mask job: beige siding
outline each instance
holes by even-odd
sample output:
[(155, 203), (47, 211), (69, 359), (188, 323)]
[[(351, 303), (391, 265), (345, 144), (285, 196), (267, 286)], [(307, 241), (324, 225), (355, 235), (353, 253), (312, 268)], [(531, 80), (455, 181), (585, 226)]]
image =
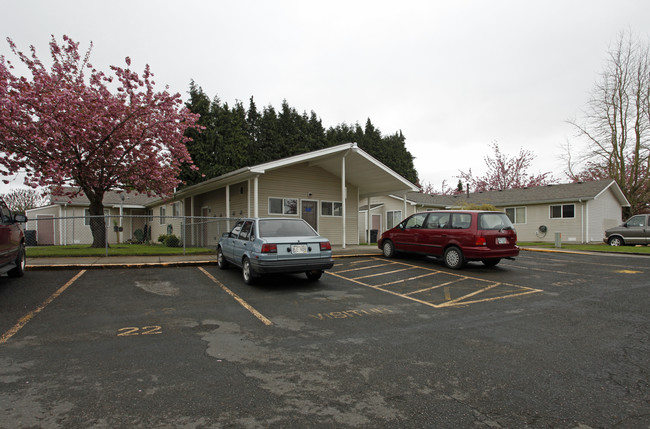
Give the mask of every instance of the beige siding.
[[(584, 239), (583, 224), (583, 216), (586, 209), (585, 203), (575, 202), (565, 202), (565, 203), (532, 205), (526, 206), (526, 224), (521, 223), (515, 224), (519, 241), (536, 241), (555, 242), (555, 233), (560, 233), (562, 242), (574, 242), (581, 243)], [(563, 205), (566, 204), (574, 204), (575, 218), (553, 219), (550, 216), (550, 205)], [(548, 229), (545, 234), (539, 232), (539, 227), (543, 225)], [(505, 211), (506, 207), (501, 207), (498, 209)]]
[(588, 227), (588, 241), (593, 242), (602, 242), (605, 230), (619, 225), (623, 222), (622, 215), (622, 210), (620, 204), (610, 189), (588, 203), (589, 211), (589, 216), (587, 221)]
[[(297, 199), (299, 203), (304, 200), (311, 200), (318, 201), (318, 233), (330, 239), (333, 245), (340, 245), (344, 242), (341, 229), (342, 223), (341, 217), (321, 215), (321, 202), (342, 202), (341, 191), (341, 180), (337, 177), (318, 167), (310, 166), (305, 163), (284, 169), (272, 171), (259, 177), (259, 213), (260, 217), (269, 216), (281, 216), (276, 214), (269, 214), (269, 197)], [(358, 244), (358, 234), (357, 215), (358, 211), (357, 188), (348, 183), (347, 188), (346, 211), (346, 238), (347, 244)], [(288, 217), (300, 217), (300, 208), (297, 215), (281, 215)]]
[[(378, 233), (378, 239), (382, 233), (388, 229), (388, 217), (387, 213), (391, 211), (397, 211), (401, 212), (401, 219), (404, 219), (417, 211), (415, 205), (407, 201), (406, 210), (406, 214), (404, 208), (404, 201), (401, 199), (389, 196), (382, 196), (378, 197), (373, 197), (369, 200), (371, 205), (382, 204), (382, 206), (375, 208), (371, 210), (371, 215), (379, 215), (381, 224)], [(366, 243), (367, 217), (367, 211), (363, 211), (359, 213), (357, 221), (359, 226), (358, 230), (360, 243)], [(367, 197), (360, 201), (360, 206), (366, 206), (368, 203)]]

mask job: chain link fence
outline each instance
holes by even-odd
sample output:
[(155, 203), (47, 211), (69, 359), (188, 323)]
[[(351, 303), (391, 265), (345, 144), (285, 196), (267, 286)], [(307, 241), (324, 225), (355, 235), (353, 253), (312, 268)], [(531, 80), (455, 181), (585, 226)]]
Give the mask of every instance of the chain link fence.
[(215, 248), (222, 234), (229, 231), (239, 218), (193, 217), (166, 216), (162, 217), (140, 216), (124, 216), (107, 215), (103, 216), (61, 217), (40, 216), (35, 219), (29, 219), (25, 227), (26, 246), (36, 246), (55, 245), (59, 246), (78, 245), (90, 245), (98, 240), (103, 243), (106, 237), (106, 244), (160, 244), (172, 247), (198, 247)]

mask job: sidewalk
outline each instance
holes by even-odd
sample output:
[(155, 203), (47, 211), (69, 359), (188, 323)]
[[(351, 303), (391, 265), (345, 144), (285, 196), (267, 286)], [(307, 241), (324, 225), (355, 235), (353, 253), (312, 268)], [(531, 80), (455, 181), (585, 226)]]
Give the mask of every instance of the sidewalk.
[[(77, 269), (125, 268), (165, 267), (184, 266), (213, 265), (217, 263), (216, 258), (216, 253), (211, 254), (152, 256), (119, 256), (97, 257), (84, 257), (28, 258), (26, 270)], [(381, 250), (375, 246), (362, 246), (348, 246), (344, 249), (339, 246), (333, 246), (333, 258), (369, 256), (381, 256)]]

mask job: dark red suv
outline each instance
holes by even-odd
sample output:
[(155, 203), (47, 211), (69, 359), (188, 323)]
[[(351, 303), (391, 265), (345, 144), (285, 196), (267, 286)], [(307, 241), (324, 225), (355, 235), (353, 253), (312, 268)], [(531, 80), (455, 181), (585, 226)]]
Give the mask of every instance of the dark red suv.
[(429, 255), (442, 258), (446, 266), (453, 269), (459, 269), (468, 261), (478, 260), (489, 266), (495, 266), (502, 258), (513, 259), (520, 253), (517, 244), (517, 234), (511, 222), (505, 213), (490, 211), (433, 211), (431, 212), (417, 213), (407, 218), (394, 228), (384, 232), (378, 242), (378, 247), (382, 250), (385, 257), (391, 258), (397, 253), (409, 253)]
[(7, 274), (11, 277), (19, 277), (23, 276), (26, 262), (25, 255), (25, 240), (23, 230), (17, 223), (27, 222), (27, 218), (23, 215), (13, 215), (3, 200), (0, 198), (0, 274)]

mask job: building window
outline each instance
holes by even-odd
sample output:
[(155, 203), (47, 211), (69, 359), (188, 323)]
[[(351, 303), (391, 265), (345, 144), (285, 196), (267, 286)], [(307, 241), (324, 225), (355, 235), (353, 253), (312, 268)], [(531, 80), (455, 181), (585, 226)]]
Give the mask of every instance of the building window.
[(274, 214), (297, 215), (298, 213), (298, 199), (280, 198), (269, 198), (269, 208), (268, 210), (269, 214)]
[(180, 211), (180, 202), (176, 202), (172, 204), (172, 215), (173, 217), (177, 217), (181, 216)]
[(335, 202), (321, 201), (321, 216), (335, 216), (342, 217), (342, 202)]
[(391, 229), (392, 228), (401, 222), (402, 218), (402, 211), (400, 210), (396, 210), (392, 211), (387, 211), (386, 213), (387, 229)]
[(575, 218), (575, 204), (567, 204), (565, 205), (554, 205), (550, 206), (550, 218), (552, 219), (571, 218)]
[(505, 213), (513, 224), (526, 224), (526, 207), (511, 207), (505, 209)]
[(162, 206), (159, 209), (159, 218), (160, 224), (164, 224), (165, 223), (166, 211), (166, 207)]

